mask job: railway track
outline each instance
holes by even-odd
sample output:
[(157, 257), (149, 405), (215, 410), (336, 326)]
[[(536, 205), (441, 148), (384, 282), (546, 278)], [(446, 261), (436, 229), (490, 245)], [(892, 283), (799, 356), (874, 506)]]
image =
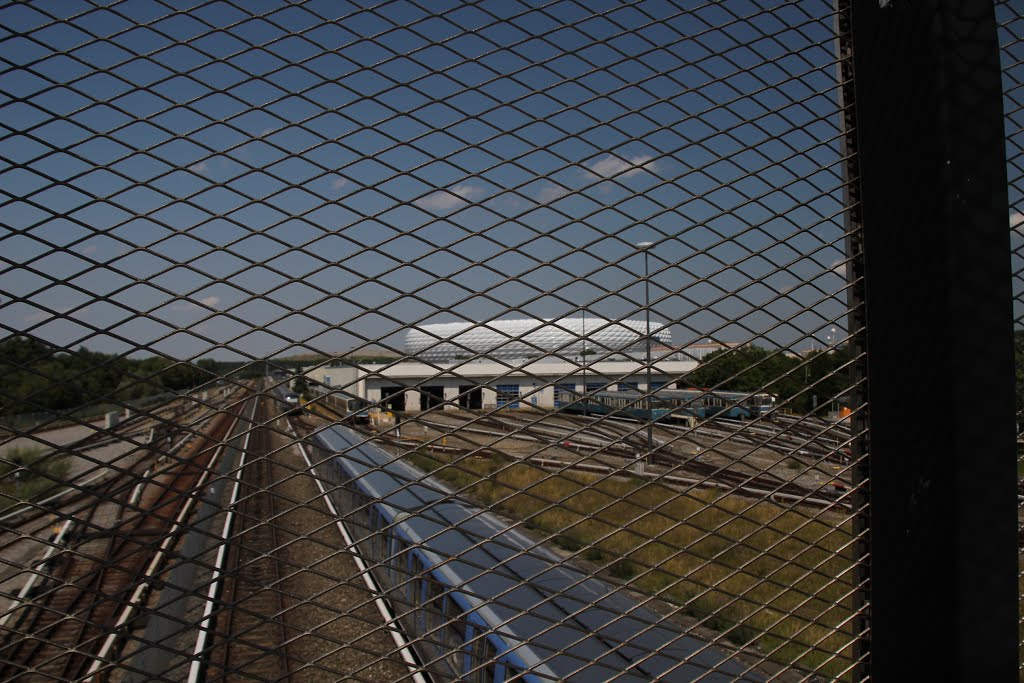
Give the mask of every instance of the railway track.
[[(96, 599), (103, 587), (104, 572), (75, 559), (66, 549), (77, 535), (78, 542), (74, 544), (74, 552), (111, 552), (112, 548), (102, 549), (107, 544), (100, 540), (89, 540), (85, 538), (98, 525), (97, 517), (115, 505), (114, 514), (121, 516), (126, 500), (121, 482), (107, 481), (97, 492), (107, 503), (94, 502), (65, 523), (60, 534), (60, 551), (35, 567), (36, 574), (26, 583), (32, 591), (22, 591), (3, 618), (3, 625), (7, 630), (0, 652), (0, 679), (12, 680), (26, 674), (33, 662), (43, 662), (39, 670), (57, 680), (69, 680), (67, 671), (76, 669), (74, 646), (82, 640), (82, 630), (89, 621), (68, 618), (89, 610), (88, 599)], [(48, 652), (54, 642), (65, 652)]]
[(193, 614), (201, 615), (180, 648), (192, 653), (188, 660), (174, 652), (167, 663), (155, 667), (190, 683), (218, 681), (291, 681), (352, 679), (378, 683), (400, 680), (426, 683), (406, 642), (392, 634), (393, 613), (373, 608), (380, 595), (375, 585), (360, 591), (356, 585), (371, 575), (366, 566), (351, 566), (359, 557), (336, 549), (353, 547), (342, 520), (317, 469), (330, 456), (305, 439), (314, 428), (303, 420), (280, 414), (278, 402), (260, 399), (250, 417), (252, 427), (241, 441), (237, 462), (227, 477), (225, 491), (218, 503), (216, 530), (209, 530), (201, 589), (192, 594)]
[[(568, 424), (556, 428), (538, 425), (536, 420), (520, 416), (470, 416), (450, 412), (446, 417), (460, 420), (463, 424), (459, 425), (417, 418), (417, 422), (452, 436), (461, 432), (489, 437), (495, 443), (505, 437), (533, 441), (552, 447), (586, 448), (594, 454), (596, 462), (577, 463), (554, 457), (529, 457), (531, 463), (549, 469), (612, 473), (625, 471), (628, 467), (647, 447), (646, 432), (634, 422), (620, 423), (612, 420), (565, 415), (559, 416)], [(849, 508), (851, 504), (843, 498), (849, 486), (840, 482), (829, 487), (820, 486), (812, 487), (784, 479), (768, 471), (742, 471), (701, 461), (678, 449), (679, 441), (659, 438), (650, 464), (664, 468), (664, 472), (687, 484), (725, 489), (755, 498), (766, 498), (820, 508)], [(455, 456), (473, 454), (482, 455), (505, 454), (489, 445), (448, 446), (440, 450)], [(409, 448), (417, 443), (398, 439), (394, 432), (379, 433), (366, 429), (359, 429), (364, 435), (397, 448)], [(424, 446), (429, 449), (434, 445), (428, 441)]]
[[(739, 493), (759, 497), (765, 496), (777, 500), (787, 500), (815, 507), (833, 507), (847, 487), (844, 483), (830, 489), (818, 487), (813, 488), (794, 481), (788, 481), (768, 471), (743, 471), (698, 460), (687, 453), (678, 450), (676, 440), (660, 444), (653, 453), (652, 464), (664, 467), (666, 471), (674, 474), (682, 472), (697, 477), (698, 484), (706, 482), (718, 486), (725, 485)], [(634, 452), (646, 450), (646, 436), (632, 424), (627, 425), (605, 420), (605, 430), (618, 430), (618, 437)]]
[[(229, 533), (222, 593), (218, 602), (217, 632), (208, 666), (202, 676), (190, 680), (229, 680), (233, 679), (291, 681), (292, 662), (288, 653), (287, 601), (283, 581), (287, 572), (282, 557), (283, 544), (277, 519), (280, 513), (281, 497), (273, 492), (270, 435), (266, 426), (256, 426), (247, 441), (229, 506), (234, 509), (233, 527)], [(259, 401), (253, 421), (254, 425), (263, 425), (267, 419), (266, 401)]]
[(746, 421), (714, 418), (698, 425), (698, 433), (718, 438), (725, 438), (735, 442), (761, 448), (768, 448), (784, 455), (843, 463), (848, 459), (848, 452), (853, 440), (850, 429), (844, 425), (830, 422), (814, 417), (797, 417), (781, 415), (768, 420)]
[[(416, 633), (410, 637), (400, 629), (396, 610), (384, 597), (384, 592), (374, 577), (370, 564), (364, 560), (356, 548), (355, 542), (328, 489), (334, 487), (336, 483), (330, 484), (325, 465), (334, 455), (323, 450), (309, 438), (316, 428), (300, 416), (288, 416), (290, 436), (297, 447), (305, 464), (305, 472), (310, 475), (320, 494), (319, 498), (330, 515), (345, 547), (351, 551), (350, 557), (359, 580), (366, 589), (358, 606), (349, 604), (348, 609), (354, 613), (362, 612), (362, 622), (358, 628), (365, 635), (351, 640), (376, 641), (374, 645), (383, 654), (385, 646), (388, 653), (372, 663), (367, 656), (373, 650), (360, 644), (359, 651), (348, 654), (347, 671), (353, 673), (360, 670), (358, 662), (363, 661), (370, 666), (357, 679), (371, 681), (389, 681), (400, 680), (412, 683), (430, 683), (432, 678), (424, 673), (422, 664), (410, 643), (419, 637)], [(366, 630), (366, 625), (376, 620), (371, 615), (371, 603), (382, 626), (371, 635)]]
[[(216, 420), (202, 441), (193, 441), (173, 461), (144, 475), (139, 471), (125, 472), (96, 488), (91, 504), (73, 516), (73, 529), (63, 537), (63, 549), (48, 560), (32, 593), (8, 612), (0, 649), (0, 680), (39, 681), (80, 680), (97, 672), (104, 661), (116, 657), (119, 629), (124, 628), (145, 587), (150, 585), (153, 567), (168, 550), (179, 528), (182, 511), (201, 482), (219, 443), (231, 430), (235, 417), (227, 413)], [(150, 454), (151, 459), (163, 454), (155, 448)]]
[[(165, 453), (172, 453), (186, 442), (200, 436), (206, 425), (222, 408), (215, 405), (198, 404), (185, 396), (170, 403), (157, 413), (143, 416), (138, 413), (109, 430), (98, 430), (76, 441), (56, 447), (52, 451), (90, 458), (86, 453), (120, 442), (128, 442), (136, 449), (159, 450)], [(66, 488), (43, 499), (24, 503), (0, 517), (0, 528), (10, 528), (49, 515), (58, 506), (66, 507), (98, 496), (103, 483), (112, 476), (121, 477), (126, 466), (133, 470), (138, 468), (122, 464), (108, 468), (93, 459), (92, 477), (80, 477), (73, 487)], [(39, 443), (48, 444), (44, 434), (31, 437)], [(170, 416), (177, 416), (180, 422), (171, 421)], [(232, 402), (238, 394), (233, 394), (227, 401)]]

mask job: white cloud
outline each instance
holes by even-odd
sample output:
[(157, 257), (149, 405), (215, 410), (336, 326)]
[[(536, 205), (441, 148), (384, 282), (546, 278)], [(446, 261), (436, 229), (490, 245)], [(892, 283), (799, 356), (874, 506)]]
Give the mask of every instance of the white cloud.
[(200, 310), (201, 306), (209, 308), (216, 308), (220, 301), (219, 297), (215, 296), (210, 296), (194, 301), (189, 300), (173, 304), (171, 308), (178, 311), (189, 311)]
[(208, 170), (208, 165), (205, 161), (203, 162), (199, 162), (188, 167), (188, 170), (194, 173), (205, 174)]
[(461, 183), (447, 190), (440, 190), (420, 199), (414, 203), (421, 208), (437, 211), (442, 211), (462, 206), (485, 194), (483, 189), (467, 183)]
[(839, 276), (843, 278), (847, 278), (847, 263), (845, 259), (838, 259), (832, 263), (831, 268), (832, 272)]
[(650, 155), (640, 155), (624, 158), (610, 154), (586, 165), (596, 175), (607, 178), (615, 176), (620, 177), (628, 177), (634, 175), (642, 170), (655, 171), (656, 164)]
[(1017, 211), (1013, 211), (1009, 217), (1009, 223), (1011, 230), (1016, 230), (1020, 232), (1024, 232), (1024, 213)]
[(562, 186), (551, 183), (546, 183), (538, 193), (536, 197), (536, 202), (543, 204), (549, 203), (569, 194), (569, 190)]
[(332, 189), (338, 190), (346, 186), (348, 182), (345, 178), (338, 177), (332, 181), (331, 185)]

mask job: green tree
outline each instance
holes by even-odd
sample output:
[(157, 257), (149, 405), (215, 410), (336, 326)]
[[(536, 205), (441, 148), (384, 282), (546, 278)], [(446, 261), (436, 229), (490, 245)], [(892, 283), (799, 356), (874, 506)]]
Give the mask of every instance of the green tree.
[(697, 388), (772, 393), (791, 410), (805, 413), (813, 410), (826, 411), (832, 400), (849, 386), (849, 373), (840, 369), (849, 360), (846, 348), (829, 351), (812, 352), (802, 357), (775, 350), (749, 345), (741, 347), (720, 350), (705, 357), (697, 368), (684, 378), (687, 383)]
[(158, 357), (135, 359), (92, 351), (84, 348), (69, 352), (39, 339), (22, 336), (11, 336), (0, 341), (0, 369), (3, 373), (4, 383), (0, 390), (0, 413), (13, 414), (55, 410), (67, 410), (117, 400), (130, 400), (170, 390), (183, 391), (210, 381), (220, 374), (221, 364), (211, 359), (203, 359), (194, 363)]

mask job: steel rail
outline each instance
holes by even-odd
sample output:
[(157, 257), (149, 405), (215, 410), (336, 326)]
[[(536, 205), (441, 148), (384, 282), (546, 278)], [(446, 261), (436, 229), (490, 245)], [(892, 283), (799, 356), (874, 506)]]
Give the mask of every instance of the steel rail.
[(324, 501), (345, 544), (345, 550), (349, 553), (356, 565), (366, 588), (373, 597), (373, 602), (384, 622), (383, 627), (394, 641), (399, 655), (409, 670), (411, 679), (415, 683), (432, 683), (428, 673), (422, 669), (412, 649), (412, 642), (405, 634), (392, 607), (384, 596), (384, 592), (372, 575), (370, 568), (363, 558), (352, 536), (345, 525), (344, 516), (340, 514), (323, 483), (323, 479), (317, 472), (304, 443), (289, 420), (288, 429), (306, 464), (306, 471), (316, 484)]
[(60, 527), (57, 534), (52, 539), (42, 557), (27, 568), (33, 573), (12, 600), (6, 612), (0, 619), (0, 629), (4, 628), (11, 617), (20, 605), (26, 602), (27, 597), (42, 574), (42, 570), (52, 556), (61, 546), (69, 532), (76, 522), (72, 519), (67, 519)]
[[(706, 474), (706, 479), (694, 479), (672, 474), (639, 474), (651, 479), (664, 476), (680, 483), (732, 491), (757, 499), (770, 492), (772, 500), (790, 502), (805, 502), (814, 507), (831, 507), (837, 502), (833, 499), (815, 497), (816, 489), (763, 474), (754, 476), (691, 460), (683, 461), (683, 455), (666, 452), (664, 447), (668, 442), (658, 439), (659, 447), (655, 462), (677, 469)], [(620, 440), (598, 443), (567, 426), (566, 431), (571, 433), (571, 441), (564, 440), (569, 434), (560, 435), (554, 440), (529, 435), (537, 430), (525, 429), (526, 434), (490, 431), (471, 427), (457, 427), (447, 435), (456, 435), (461, 432), (479, 434), (492, 437), (530, 440), (568, 449), (587, 449), (598, 455), (605, 454), (632, 460), (641, 444), (630, 446)], [(607, 473), (622, 471), (622, 467), (589, 464), (529, 455), (517, 459), (524, 462), (540, 465), (548, 469), (573, 470)], [(449, 446), (444, 449), (465, 454), (480, 452), (480, 448), (462, 448)], [(390, 436), (383, 440), (393, 446), (409, 446), (411, 442), (394, 441)], [(451, 427), (451, 425), (420, 420), (424, 425)]]
[[(186, 521), (197, 501), (196, 495), (187, 495), (185, 499), (166, 534), (159, 545), (151, 555), (125, 606), (120, 612), (114, 623), (112, 632), (107, 635), (98, 651), (94, 656), (85, 676), (91, 677), (104, 675), (104, 668), (116, 665), (115, 661), (109, 661), (118, 639), (124, 635), (122, 631), (137, 610), (144, 606), (146, 598), (152, 587), (156, 576), (171, 552), (172, 545), (176, 543), (180, 532), (186, 528)], [(221, 444), (215, 450), (193, 486), (193, 490), (201, 490), (212, 474), (214, 468), (228, 444)], [(236, 414), (225, 432), (231, 435), (240, 418)]]
[[(90, 477), (86, 471), (83, 481), (76, 481), (73, 485), (37, 502), (26, 504), (0, 516), (0, 525), (8, 524), (17, 519), (25, 521), (23, 516), (34, 511), (40, 516), (47, 513), (47, 508), (52, 507), (61, 500), (96, 494), (91, 489), (93, 485), (105, 482), (108, 478), (120, 476), (125, 472), (108, 467), (98, 465), (94, 468), (95, 472)], [(174, 453), (196, 436), (196, 432), (192, 431), (187, 433), (176, 442), (173, 442), (160, 451), (160, 455), (168, 455)], [(141, 448), (153, 447), (155, 430), (150, 429), (149, 437), (135, 445)], [(203, 419), (197, 419), (193, 424), (199, 424), (216, 416), (217, 410), (211, 407)], [(63, 446), (61, 450), (70, 450), (71, 446)]]
[[(212, 576), (203, 605), (202, 616), (198, 626), (198, 631), (187, 679), (188, 683), (198, 683), (202, 680), (206, 665), (203, 658), (207, 648), (207, 642), (212, 636), (213, 615), (222, 586), (223, 576), (241, 483), (241, 475), (234, 481), (228, 503), (225, 509), (225, 517), (218, 540), (218, 551), (212, 567)], [(248, 453), (249, 445), (254, 429), (249, 429), (246, 433), (241, 452), (238, 467), (239, 472), (243, 471)], [(250, 422), (254, 426), (259, 397), (255, 397)]]
[[(117, 488), (118, 479), (111, 479), (104, 483), (105, 488), (74, 526), (79, 530), (79, 544), (58, 556), (62, 561), (52, 576), (53, 587), (39, 598), (17, 604), (25, 607), (18, 624), (5, 634), (3, 665), (0, 669), (0, 674), (14, 669), (16, 676), (24, 673), (25, 668), (41, 669), (47, 666), (62, 668), (59, 672), (47, 671), (48, 675), (68, 680), (67, 669), (77, 664), (78, 649), (84, 641), (94, 611), (99, 606), (95, 597), (104, 595), (103, 583), (108, 571), (109, 563), (79, 571), (80, 566), (95, 560), (88, 552), (83, 552), (82, 547), (90, 542), (86, 531), (103, 522), (96, 517), (112, 503), (120, 509), (126, 504), (127, 491)], [(118, 543), (117, 537), (111, 537), (106, 544), (107, 552), (112, 552)], [(58, 650), (44, 660), (54, 649)], [(22, 622), (27, 617), (27, 623)]]

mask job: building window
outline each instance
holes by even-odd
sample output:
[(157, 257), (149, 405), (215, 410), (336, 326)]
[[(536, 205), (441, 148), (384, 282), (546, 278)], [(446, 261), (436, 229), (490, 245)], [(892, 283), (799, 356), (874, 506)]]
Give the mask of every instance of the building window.
[(624, 391), (638, 391), (639, 382), (619, 382), (617, 388), (617, 390), (621, 392)]
[(554, 395), (555, 407), (562, 407), (572, 404), (576, 399), (576, 384), (568, 383), (570, 384), (556, 384), (554, 391)]
[(509, 385), (496, 385), (496, 391), (497, 395), (496, 400), (497, 407), (519, 408), (520, 389), (518, 384), (511, 384)]

